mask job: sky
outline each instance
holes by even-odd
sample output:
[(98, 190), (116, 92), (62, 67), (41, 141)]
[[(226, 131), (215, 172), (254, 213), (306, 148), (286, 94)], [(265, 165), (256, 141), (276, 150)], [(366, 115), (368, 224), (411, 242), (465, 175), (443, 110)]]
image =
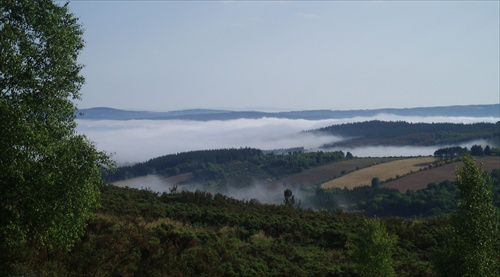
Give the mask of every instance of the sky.
[(79, 108), (102, 107), (135, 110), (166, 111), (196, 108), (275, 111), (326, 109), (335, 110), (420, 107), (500, 103), (500, 1), (221, 1), (82, 1), (71, 1), (69, 7), (84, 27), (86, 46), (78, 60), (86, 66), (82, 72), (87, 80), (81, 91), (83, 100), (76, 102)]

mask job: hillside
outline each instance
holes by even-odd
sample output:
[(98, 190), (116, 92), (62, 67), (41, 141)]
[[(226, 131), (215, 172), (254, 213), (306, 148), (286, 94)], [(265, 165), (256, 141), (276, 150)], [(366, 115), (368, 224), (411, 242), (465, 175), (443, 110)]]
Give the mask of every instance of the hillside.
[(240, 188), (251, 186), (256, 182), (265, 182), (316, 167), (345, 159), (345, 155), (342, 151), (328, 152), (291, 152), (287, 154), (277, 154), (269, 153), (265, 154), (262, 150), (250, 148), (242, 148), (238, 149), (227, 149), (194, 151), (158, 157), (145, 162), (129, 166), (120, 167), (116, 172), (110, 172), (104, 176), (106, 182), (114, 182), (147, 175), (156, 174), (166, 178), (180, 174), (191, 173), (191, 178), (184, 180), (184, 184), (201, 185), (209, 186), (219, 192), (224, 191), (227, 187)]
[[(284, 205), (264, 205), (255, 200), (239, 201), (223, 195), (200, 191), (190, 192), (184, 191), (160, 194), (150, 191), (101, 185), (101, 207), (88, 222), (85, 232), (68, 254), (63, 249), (46, 249), (44, 254), (31, 259), (29, 246), (18, 250), (15, 256), (3, 257), (13, 267), (21, 267), (24, 274), (43, 276), (271, 276), (357, 276), (357, 270), (347, 245), (355, 239), (364, 227), (364, 218), (355, 213), (347, 213), (337, 209), (333, 212), (317, 211)], [(397, 276), (436, 276), (431, 263), (431, 258), (442, 242), (441, 230), (449, 224), (446, 216), (436, 219), (405, 219), (392, 217), (385, 219), (375, 219), (383, 224), (389, 234), (397, 236), (398, 240), (394, 250), (394, 268)], [(424, 191), (427, 198), (416, 198), (419, 194), (400, 194), (396, 190), (359, 188), (350, 191), (361, 197), (375, 196), (373, 200), (361, 202), (357, 209), (374, 207), (382, 215), (389, 204), (399, 212), (404, 213), (409, 209), (422, 209), (422, 204), (436, 208), (436, 200), (431, 195), (443, 199), (441, 192), (451, 185), (434, 185)], [(500, 187), (500, 171), (494, 175), (496, 194)], [(322, 192), (323, 200), (329, 196), (336, 192)], [(453, 200), (446, 200), (451, 209), (457, 204)]]
[[(404, 193), (394, 189), (365, 187), (324, 189), (315, 186), (302, 189), (292, 186), (292, 195), (296, 197), (293, 204), (261, 204), (257, 199), (237, 200), (226, 195), (199, 190), (191, 192), (182, 190), (165, 193), (106, 185), (100, 186), (101, 196), (101, 206), (88, 221), (88, 225), (81, 237), (69, 251), (57, 248), (46, 249), (33, 260), (34, 246), (26, 244), (16, 250), (14, 255), (0, 257), (9, 267), (0, 267), (0, 272), (21, 272), (25, 275), (38, 276), (292, 276), (357, 276), (357, 270), (348, 246), (364, 228), (364, 219), (361, 215), (373, 216), (386, 228), (388, 233), (397, 236), (398, 240), (394, 250), (394, 268), (397, 276), (436, 276), (431, 263), (432, 256), (442, 243), (442, 231), (448, 224), (448, 217), (457, 205), (456, 186), (453, 182), (445, 181), (416, 191), (410, 190)], [(500, 208), (500, 171), (498, 167), (499, 156), (477, 158), (487, 167), (492, 166), (494, 205)], [(398, 160), (372, 158), (343, 160), (316, 167), (323, 169), (340, 163), (345, 170), (355, 165), (394, 165)], [(169, 177), (181, 181), (191, 177), (185, 173)], [(310, 203), (313, 209), (301, 209), (301, 201)], [(415, 175), (445, 168), (441, 166), (410, 175)], [(296, 173), (296, 177), (309, 174), (305, 171)], [(230, 153), (234, 151), (223, 151), (208, 154)], [(281, 200), (285, 196), (280, 192)]]
[[(173, 193), (159, 195), (150, 191), (103, 186), (102, 191), (102, 206), (89, 221), (84, 234), (68, 254), (61, 249), (48, 249), (34, 260), (27, 255), (29, 248), (18, 249), (16, 257), (6, 257), (10, 266), (25, 265), (23, 273), (40, 276), (356, 276), (356, 268), (346, 246), (363, 227), (363, 217), (340, 212), (332, 214), (299, 209), (283, 205), (263, 205), (253, 201), (237, 201), (219, 194), (212, 194), (200, 191)], [(416, 275), (423, 276), (434, 276), (431, 265), (430, 256), (439, 244), (439, 229), (447, 224), (447, 220), (412, 221), (400, 219), (382, 220), (388, 233), (397, 235), (399, 240), (395, 248), (394, 263), (396, 273), (400, 276)]]
[[(215, 193), (222, 193), (235, 199), (276, 204), (282, 203), (284, 190), (292, 189), (301, 207), (333, 211), (340, 209), (359, 212), (365, 215), (415, 217), (432, 217), (450, 213), (456, 200), (454, 180), (454, 167), (429, 165), (437, 158), (432, 157), (408, 158), (355, 158), (347, 157), (341, 152), (290, 152), (286, 154), (273, 154), (250, 148), (228, 149), (196, 151), (163, 156), (133, 166), (123, 167), (113, 174), (106, 176), (109, 182), (114, 183), (118, 186), (148, 189), (159, 192), (182, 191), (194, 191), (198, 190)], [(485, 164), (484, 169), (488, 172), (500, 172), (499, 156), (484, 156), (477, 159)], [(382, 182), (381, 188), (370, 188), (371, 180), (377, 176)], [(500, 192), (495, 201), (496, 205), (500, 206)], [(353, 178), (358, 180), (357, 185), (351, 182)], [(500, 180), (495, 190), (500, 191)]]
[(326, 134), (338, 136), (345, 138), (344, 140), (323, 145), (323, 148), (344, 147), (377, 146), (429, 146), (452, 145), (479, 140), (485, 140), (494, 145), (500, 145), (500, 121), (496, 123), (480, 123), (466, 124), (444, 123), (410, 123), (402, 121), (395, 122), (375, 120), (373, 121), (350, 123), (325, 127), (310, 132), (318, 134)]
[(137, 111), (131, 111), (115, 109), (107, 107), (99, 107), (79, 110), (76, 114), (78, 119), (97, 120), (126, 120), (139, 119), (162, 120), (196, 120), (200, 121), (217, 120), (231, 120), (244, 118), (249, 119), (253, 119), (266, 117), (296, 119), (318, 120), (323, 119), (341, 118), (368, 117), (380, 114), (390, 114), (402, 116), (414, 116), (473, 117), (487, 117), (500, 118), (500, 104), (490, 104), (488, 105), (448, 106), (440, 107), (427, 107), (400, 109), (389, 108), (385, 109), (361, 110), (310, 110), (300, 111), (278, 112), (243, 111), (196, 109), (165, 112)]

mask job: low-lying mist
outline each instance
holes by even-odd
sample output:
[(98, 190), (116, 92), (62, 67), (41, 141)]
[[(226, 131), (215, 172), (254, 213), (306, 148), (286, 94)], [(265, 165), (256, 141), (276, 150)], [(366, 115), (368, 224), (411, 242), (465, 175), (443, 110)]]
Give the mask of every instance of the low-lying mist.
[[(267, 150), (298, 147), (303, 147), (307, 150), (317, 150), (321, 145), (342, 140), (342, 138), (328, 135), (318, 135), (300, 132), (338, 124), (374, 120), (436, 123), (440, 122), (463, 123), (488, 122), (497, 122), (499, 118), (447, 117), (408, 117), (385, 114), (380, 114), (373, 117), (361, 117), (345, 119), (311, 120), (299, 120), (271, 118), (251, 119), (242, 119), (223, 121), (150, 120), (130, 120), (126, 121), (104, 120), (97, 121), (89, 120), (77, 120), (79, 132), (86, 135), (90, 140), (94, 141), (99, 149), (111, 153), (119, 165), (144, 161), (159, 156), (189, 151), (228, 148), (251, 147)], [(334, 149), (336, 150), (349, 151), (356, 156), (394, 156), (431, 155), (437, 147), (361, 147), (353, 149)], [(469, 143), (463, 146), (471, 147)]]
[(114, 121), (110, 120), (98, 121), (78, 120), (78, 130), (87, 136), (90, 140), (94, 141), (99, 149), (114, 153), (114, 158), (119, 164), (140, 162), (158, 156), (196, 150), (248, 147), (263, 149), (271, 149), (301, 147), (308, 149), (314, 149), (325, 143), (341, 139), (333, 136), (320, 136), (312, 134), (301, 133), (302, 130), (313, 129), (334, 124), (335, 122), (296, 120), (269, 118), (261, 119), (242, 119), (226, 121), (210, 121), (206, 122), (177, 120), (144, 120)]
[(426, 146), (417, 146), (419, 147), (411, 146), (365, 146), (353, 148), (346, 147), (342, 148), (333, 148), (325, 149), (325, 151), (338, 151), (351, 152), (354, 156), (361, 157), (388, 157), (411, 156), (427, 156), (432, 155), (438, 148), (442, 148), (454, 146), (466, 147), (470, 149), (474, 145), (481, 145), (485, 148), (486, 144), (496, 148), (500, 147), (498, 145), (494, 145), (492, 142), (484, 140), (476, 140), (474, 141), (465, 142), (457, 145)]
[[(192, 192), (197, 190), (206, 191), (214, 194), (217, 193), (221, 193), (235, 199), (248, 201), (254, 199), (262, 203), (273, 204), (282, 204), (284, 199), (284, 189), (291, 188), (283, 185), (268, 185), (256, 182), (253, 185), (241, 188), (229, 185), (224, 189), (207, 187), (200, 185), (177, 185), (177, 192), (183, 191), (190, 191)], [(139, 189), (147, 189), (156, 192), (161, 193), (165, 192), (169, 193), (176, 185), (169, 182), (157, 175), (149, 175), (147, 176), (139, 177), (116, 182), (114, 184), (121, 187), (127, 187)], [(292, 188), (295, 198), (298, 201), (304, 198), (301, 190)]]

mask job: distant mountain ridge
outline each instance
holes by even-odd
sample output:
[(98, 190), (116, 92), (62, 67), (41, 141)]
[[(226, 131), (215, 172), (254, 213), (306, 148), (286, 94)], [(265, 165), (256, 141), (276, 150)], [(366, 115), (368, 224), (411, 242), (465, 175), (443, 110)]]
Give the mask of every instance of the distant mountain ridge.
[(314, 120), (339, 118), (368, 117), (380, 114), (390, 114), (402, 116), (436, 116), (455, 117), (459, 116), (468, 117), (491, 117), (500, 118), (500, 104), (487, 104), (483, 105), (448, 106), (432, 107), (427, 107), (407, 108), (399, 109), (393, 108), (366, 110), (306, 110), (300, 111), (278, 112), (239, 111), (208, 109), (193, 109), (163, 112), (139, 111), (132, 111), (116, 109), (107, 107), (98, 107), (78, 110), (76, 115), (78, 119), (97, 120), (190, 120), (198, 121), (225, 120), (243, 119), (274, 118), (299, 119)]

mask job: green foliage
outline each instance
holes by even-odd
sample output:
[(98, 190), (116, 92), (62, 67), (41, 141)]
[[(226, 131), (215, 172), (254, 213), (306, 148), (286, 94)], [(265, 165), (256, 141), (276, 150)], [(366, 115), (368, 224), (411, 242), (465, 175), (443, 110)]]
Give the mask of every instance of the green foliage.
[(111, 182), (135, 177), (144, 176), (150, 174), (160, 174), (166, 176), (171, 176), (184, 173), (192, 172), (196, 172), (203, 175), (206, 168), (210, 166), (219, 166), (237, 161), (242, 162), (249, 162), (263, 155), (262, 150), (251, 148), (240, 148), (238, 149), (226, 149), (208, 150), (192, 151), (162, 156), (151, 159), (145, 162), (138, 163), (131, 166), (126, 166), (118, 168), (115, 172), (109, 172), (104, 177), (107, 182)]
[(482, 170), (471, 156), (463, 156), (464, 167), (457, 170), (458, 194), (460, 198), (456, 210), (451, 219), (451, 225), (445, 235), (444, 247), (436, 253), (436, 267), (440, 276), (498, 276), (499, 272), (498, 258), (500, 257), (498, 248), (499, 244), (499, 217), (497, 208), (493, 204), (493, 192), (491, 179)]
[(397, 240), (397, 236), (388, 234), (385, 227), (381, 221), (366, 218), (361, 228), (357, 233), (347, 244), (350, 256), (355, 263), (359, 276), (376, 276), (381, 277), (396, 276), (393, 266), (393, 257)]
[(495, 155), (499, 155), (498, 150), (494, 148), (493, 149), (487, 144), (483, 151), (482, 145), (472, 145), (470, 151), (465, 147), (464, 148), (457, 146), (437, 149), (434, 153), (434, 156), (439, 157), (442, 159), (451, 159), (460, 157), (460, 156), (468, 153), (473, 156), (480, 156), (487, 155), (485, 156)]
[(440, 148), (434, 152), (434, 156), (442, 158), (452, 158), (458, 157), (465, 153), (467, 153), (467, 149), (459, 146), (456, 146), (454, 147)]
[[(310, 194), (309, 198), (302, 199), (304, 203), (318, 209), (334, 210), (340, 208), (353, 211), (358, 211), (367, 216), (389, 217), (394, 216), (413, 218), (417, 217), (426, 218), (432, 217), (447, 216), (455, 212), (459, 198), (457, 194), (457, 186), (456, 182), (446, 181), (437, 184), (431, 183), (425, 189), (415, 190), (409, 190), (404, 193), (398, 191), (398, 190), (381, 187), (377, 189), (367, 186), (350, 189), (327, 189), (317, 188)], [(500, 169), (495, 169), (490, 174), (493, 185), (493, 206), (500, 209)]]
[(295, 198), (293, 194), (292, 190), (287, 188), (287, 189), (284, 190), (284, 204), (287, 206), (294, 207), (295, 203)]
[(470, 150), (470, 154), (473, 156), (482, 156), (484, 153), (484, 151), (481, 145), (473, 145)]
[(487, 146), (484, 148), (484, 155), (488, 156), (492, 154), (492, 150), (489, 145), (485, 145)]
[(0, 262), (11, 263), (15, 254), (24, 244), (32, 245), (32, 249), (69, 248), (84, 233), (85, 222), (99, 202), (99, 191), (97, 186), (101, 181), (101, 165), (111, 165), (106, 155), (98, 150), (83, 136), (76, 134), (74, 118), (76, 108), (72, 100), (79, 99), (79, 90), (84, 81), (80, 73), (82, 66), (77, 63), (77, 57), (83, 47), (82, 30), (76, 19), (68, 10), (67, 5), (61, 6), (47, 0), (34, 1), (24, 0), (5, 0), (0, 3), (0, 128), (2, 132), (0, 139), (0, 214)]
[(371, 186), (372, 188), (376, 188), (380, 187), (380, 179), (378, 177), (374, 177), (373, 179), (372, 177)]
[(314, 193), (309, 199), (305, 199), (304, 203), (309, 204), (318, 209), (334, 210), (340, 208), (347, 210), (362, 212), (366, 216), (388, 217), (392, 216), (409, 217), (434, 217), (449, 214), (455, 210), (456, 201), (456, 187), (454, 183), (447, 181), (437, 184), (429, 184), (427, 188), (415, 191), (410, 190), (405, 193), (402, 193), (395, 189), (383, 188), (385, 187), (374, 188), (366, 186), (352, 189), (325, 189), (317, 188)]
[[(39, 276), (253, 276), (359, 276), (358, 269), (348, 251), (347, 244), (366, 237), (360, 233), (371, 229), (367, 227), (364, 218), (343, 212), (328, 213), (299, 209), (292, 209), (283, 205), (265, 205), (252, 201), (239, 201), (220, 194), (212, 194), (200, 191), (157, 194), (149, 191), (103, 185), (101, 189), (101, 208), (90, 218), (84, 235), (67, 254), (59, 249), (48, 250), (32, 259), (29, 246), (19, 247), (15, 254), (15, 270), (1, 272), (6, 275), (29, 274)], [(400, 237), (398, 244), (393, 244), (394, 272), (399, 276), (433, 276), (429, 256), (437, 245), (437, 230), (447, 222), (440, 220), (418, 221), (399, 219), (393, 219), (383, 222), (375, 218), (371, 224), (378, 226), (372, 234), (382, 234), (374, 242), (380, 241), (387, 233), (396, 234)], [(386, 242), (392, 242), (393, 235), (388, 235)]]

